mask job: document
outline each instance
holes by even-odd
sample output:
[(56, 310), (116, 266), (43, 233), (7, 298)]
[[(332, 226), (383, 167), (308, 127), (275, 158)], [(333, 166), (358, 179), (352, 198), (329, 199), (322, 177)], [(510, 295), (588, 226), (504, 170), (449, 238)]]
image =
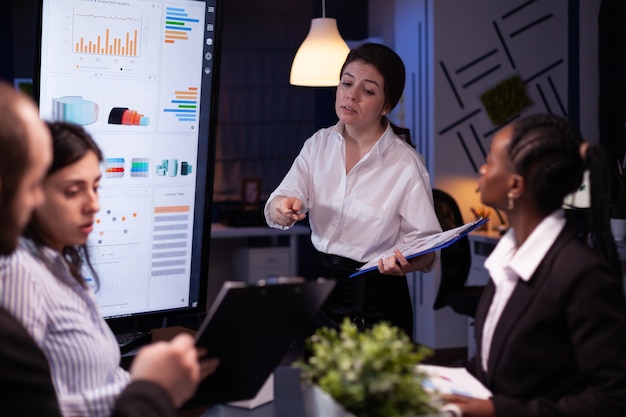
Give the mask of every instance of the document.
[(477, 379), (472, 375), (463, 367), (450, 367), (421, 364), (417, 366), (417, 371), (427, 376), (422, 383), (425, 390), (442, 394), (454, 394), (481, 399), (488, 399), (492, 397), (492, 393)]
[(489, 220), (490, 219), (480, 217), (475, 220), (453, 229), (450, 229), (442, 232), (417, 239), (414, 241), (399, 245), (390, 249), (371, 260), (350, 276), (352, 278), (367, 272), (378, 268), (378, 261), (394, 254), (395, 247), (404, 255), (407, 260), (449, 246)]

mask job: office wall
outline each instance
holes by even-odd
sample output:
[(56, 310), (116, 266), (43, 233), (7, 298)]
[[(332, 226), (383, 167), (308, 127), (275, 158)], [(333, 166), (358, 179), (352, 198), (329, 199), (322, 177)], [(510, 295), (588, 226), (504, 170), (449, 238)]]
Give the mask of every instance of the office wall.
[(262, 178), (263, 194), (269, 193), (287, 171), (303, 142), (315, 129), (315, 90), (289, 86), (289, 73), (291, 62), (300, 43), (307, 34), (311, 18), (316, 15), (312, 2), (295, 2), (287, 0), (226, 0), (224, 4), (224, 13), (218, 132), (215, 172), (214, 196), (217, 201), (240, 200), (243, 178)]
[[(511, 76), (519, 76), (523, 82), (525, 92), (531, 104), (522, 110), (523, 114), (542, 112), (568, 117), (571, 112), (569, 106), (568, 4), (568, 0), (553, 0), (521, 3), (513, 0), (487, 0), (473, 1), (471, 8), (452, 7), (456, 0), (434, 1), (434, 68), (435, 86), (434, 109), (435, 185), (452, 193), (460, 202), (465, 219), (474, 218), (470, 207), (479, 208), (479, 198), (474, 191), (479, 168), (484, 161), (494, 134), (502, 126), (491, 121), (480, 95)], [(492, 215), (492, 226), (499, 219)]]
[[(478, 169), (483, 162), (491, 140), (498, 127), (491, 122), (480, 99), (482, 93), (510, 76), (517, 75), (523, 80), (525, 91), (532, 103), (523, 113), (546, 112), (578, 119), (584, 135), (589, 141), (598, 141), (598, 19), (600, 0), (539, 0), (531, 2), (512, 0), (393, 0), (394, 14), (372, 12), (391, 5), (383, 0), (370, 0), (371, 36), (381, 36), (401, 54), (407, 66), (407, 86), (404, 97), (395, 113), (397, 119), (412, 129), (420, 150), (427, 158), (435, 186), (450, 192), (459, 202), (466, 221), (474, 217), (469, 208), (481, 205), (475, 192)], [(580, 105), (572, 110), (570, 100)], [(572, 28), (575, 36), (569, 33), (570, 24), (577, 26)], [(494, 225), (499, 222), (493, 215)]]

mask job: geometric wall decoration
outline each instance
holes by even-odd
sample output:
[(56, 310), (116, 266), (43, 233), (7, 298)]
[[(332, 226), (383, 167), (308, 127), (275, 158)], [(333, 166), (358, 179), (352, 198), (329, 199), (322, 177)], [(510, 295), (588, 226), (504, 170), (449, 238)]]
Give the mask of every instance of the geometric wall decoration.
[[(435, 101), (435, 125), (434, 140), (436, 149), (446, 149), (446, 152), (435, 152), (437, 171), (462, 175), (463, 167), (476, 174), (484, 161), (493, 134), (503, 126), (521, 115), (522, 111), (550, 113), (567, 117), (567, 22), (567, 1), (534, 0), (522, 2), (510, 0), (481, 0), (464, 3), (461, 12), (445, 6), (458, 3), (451, 0), (435, 1), (434, 19)], [(465, 156), (465, 162), (451, 156), (460, 153)]]
[(499, 125), (523, 110), (531, 104), (531, 102), (525, 90), (524, 84), (519, 76), (515, 76), (505, 79), (486, 91), (480, 96), (480, 100), (493, 125)]

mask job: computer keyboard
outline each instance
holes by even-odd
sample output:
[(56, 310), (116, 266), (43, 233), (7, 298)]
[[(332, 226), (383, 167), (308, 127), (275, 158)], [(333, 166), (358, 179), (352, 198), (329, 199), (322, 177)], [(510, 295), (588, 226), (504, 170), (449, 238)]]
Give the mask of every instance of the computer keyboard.
[(147, 332), (138, 331), (140, 332), (132, 332), (116, 334), (117, 341), (120, 349), (120, 353), (126, 353), (138, 347), (151, 342), (152, 336), (151, 332), (147, 331)]

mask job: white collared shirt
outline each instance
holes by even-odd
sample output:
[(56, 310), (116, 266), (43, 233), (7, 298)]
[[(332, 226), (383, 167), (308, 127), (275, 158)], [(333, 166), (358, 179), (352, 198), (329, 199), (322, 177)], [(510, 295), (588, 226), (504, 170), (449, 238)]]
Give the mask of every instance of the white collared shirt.
[(271, 194), (265, 207), (265, 216), (269, 226), (286, 229), (273, 222), (269, 213), (269, 205), (274, 197), (280, 195), (300, 198), (304, 205), (304, 212), (308, 212), (312, 233), (311, 241), (318, 251), (342, 256), (358, 261), (365, 262), (396, 245), (439, 232), (441, 228), (434, 211), (430, 178), (420, 154), (396, 135), (389, 126), (370, 151), (346, 174), (345, 155), (344, 124), (340, 122), (334, 126), (320, 130), (307, 140), (291, 168), (277, 189)]
[(518, 249), (516, 241), (514, 230), (510, 229), (500, 240), (484, 264), (495, 286), (495, 293), (483, 327), (481, 355), (481, 365), (486, 372), (494, 332), (503, 311), (506, 306), (519, 278), (525, 281), (529, 280), (565, 226), (566, 221), (562, 210), (557, 210), (545, 218), (533, 231), (523, 244)]

